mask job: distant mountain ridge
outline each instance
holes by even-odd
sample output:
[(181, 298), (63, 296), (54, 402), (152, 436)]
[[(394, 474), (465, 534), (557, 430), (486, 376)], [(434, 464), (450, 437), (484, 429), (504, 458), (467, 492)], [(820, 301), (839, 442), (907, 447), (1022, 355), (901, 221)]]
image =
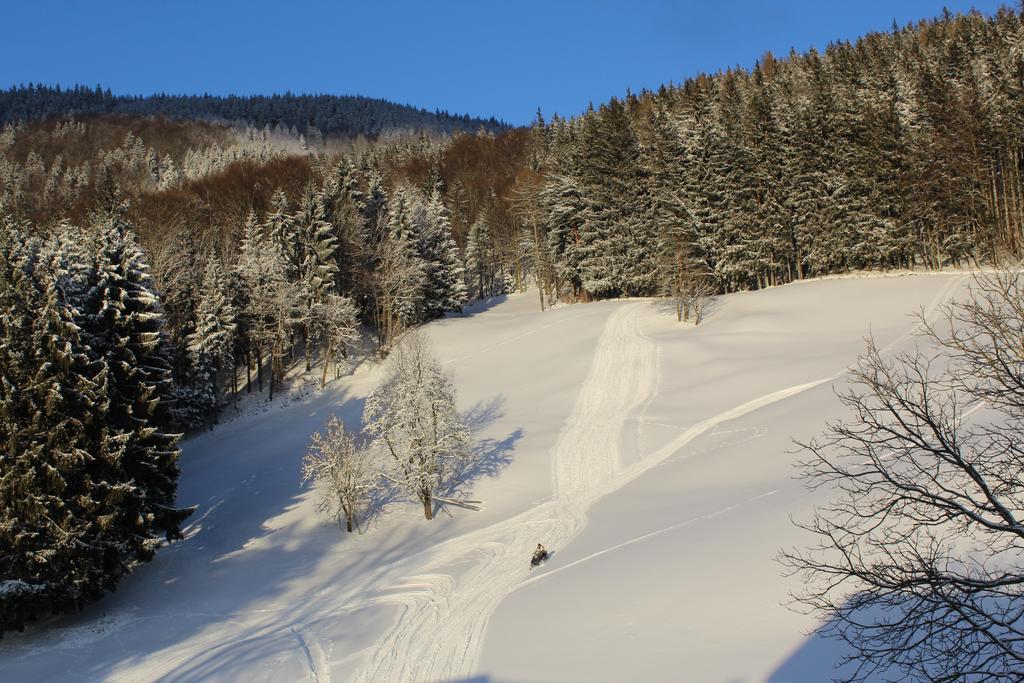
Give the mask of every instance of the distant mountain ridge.
[(243, 122), (258, 128), (266, 126), (293, 129), (299, 133), (308, 133), (315, 129), (325, 136), (350, 137), (361, 134), (373, 137), (393, 130), (418, 130), (447, 133), (457, 130), (473, 132), (481, 128), (493, 132), (510, 129), (510, 125), (493, 117), (486, 119), (454, 114), (439, 110), (434, 112), (381, 99), (358, 96), (276, 94), (247, 96), (183, 95), (158, 94), (146, 96), (115, 95), (108, 89), (78, 85), (69, 89), (31, 84), (0, 90), (0, 125), (84, 114), (112, 114), (142, 116), (164, 116), (171, 119), (239, 123)]

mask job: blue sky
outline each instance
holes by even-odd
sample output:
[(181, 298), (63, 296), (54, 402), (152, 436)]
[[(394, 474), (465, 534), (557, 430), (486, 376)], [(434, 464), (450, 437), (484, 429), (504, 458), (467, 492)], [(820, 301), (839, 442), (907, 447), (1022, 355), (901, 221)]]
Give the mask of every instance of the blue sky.
[(610, 97), (732, 65), (750, 66), (766, 49), (781, 54), (847, 38), (941, 13), (943, 7), (992, 13), (1003, 3), (995, 0), (705, 0), (550, 0), (535, 3), (490, 1), (414, 0), (269, 2), (224, 0), (0, 0), (4, 28), (0, 48), (0, 87), (29, 82), (102, 85), (118, 93), (226, 93), (319, 92), (368, 95), (433, 109), (498, 117), (517, 124), (529, 122), (538, 106), (547, 113), (575, 114)]

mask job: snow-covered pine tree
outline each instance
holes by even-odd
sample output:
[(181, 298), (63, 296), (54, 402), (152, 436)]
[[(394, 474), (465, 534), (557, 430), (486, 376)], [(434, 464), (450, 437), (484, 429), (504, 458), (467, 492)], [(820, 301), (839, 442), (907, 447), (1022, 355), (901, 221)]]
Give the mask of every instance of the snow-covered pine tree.
[[(564, 282), (571, 288), (574, 301), (579, 295), (582, 289), (580, 238), (579, 234), (585, 202), (578, 176), (570, 159), (562, 160), (560, 155), (558, 164), (562, 172), (551, 172), (546, 175), (541, 197), (549, 225), (548, 246), (554, 262), (553, 267), (555, 283)], [(570, 156), (569, 151), (559, 151), (561, 155)]]
[(415, 230), (412, 221), (412, 205), (409, 188), (400, 185), (394, 189), (389, 199), (385, 227), (387, 237), (378, 247), (377, 261), (379, 265), (375, 277), (378, 327), (381, 347), (386, 349), (404, 331), (419, 321), (425, 280), (424, 266), (418, 252)]
[[(160, 322), (140, 299), (137, 286), (144, 284), (144, 265), (135, 259), (127, 239), (117, 262), (134, 263), (134, 286), (122, 281), (115, 302), (104, 296), (113, 281), (111, 249), (104, 249), (93, 264), (79, 262), (83, 255), (57, 238), (43, 248), (38, 242), (24, 239), (15, 225), (0, 231), (0, 453), (0, 577), (0, 627), (20, 626), (25, 616), (45, 605), (56, 611), (69, 611), (113, 588), (134, 562), (149, 559), (160, 542), (158, 535), (177, 536), (179, 523), (190, 511), (173, 509), (176, 474), (174, 437), (164, 437), (154, 417), (161, 390), (155, 381), (142, 388), (132, 386), (131, 378), (155, 377), (159, 360), (139, 352), (147, 347), (148, 330)], [(111, 337), (98, 334), (97, 310), (78, 308), (99, 301), (130, 311), (135, 334), (122, 337), (114, 348), (102, 345)], [(110, 246), (111, 239), (101, 232), (98, 243)], [(93, 323), (91, 334), (83, 334), (80, 325)]]
[(292, 219), (298, 230), (301, 247), (301, 259), (300, 274), (302, 331), (305, 344), (305, 359), (307, 372), (311, 369), (310, 342), (322, 336), (324, 326), (320, 309), (331, 294), (335, 293), (339, 268), (336, 260), (337, 242), (332, 224), (327, 219), (326, 198), (310, 186), (305, 190), (298, 214)]
[(39, 244), (26, 240), (10, 225), (10, 231), (0, 238), (0, 300), (4, 313), (0, 315), (0, 450), (0, 578), (0, 633), (6, 627), (21, 628), (24, 618), (44, 606), (65, 612), (115, 586), (119, 574), (108, 571), (110, 557), (130, 562), (117, 529), (110, 530), (97, 522), (118, 515), (117, 502), (91, 477), (96, 441), (106, 408), (100, 393), (98, 364), (90, 359), (74, 321), (75, 311), (48, 256), (40, 253)]
[(381, 232), (385, 222), (389, 197), (383, 186), (383, 180), (379, 172), (375, 169), (371, 169), (367, 176), (367, 190), (365, 195), (362, 199), (362, 209), (364, 220), (364, 241), (368, 244), (379, 244), (386, 237), (386, 233)]
[(326, 218), (332, 225), (337, 242), (335, 257), (339, 270), (336, 276), (337, 290), (358, 296), (362, 304), (366, 304), (364, 297), (369, 289), (366, 285), (366, 275), (372, 268), (368, 261), (372, 251), (367, 243), (368, 235), (366, 227), (366, 208), (355, 168), (350, 160), (342, 160), (327, 179), (321, 192), (326, 199)]
[(284, 261), (285, 265), (285, 275), (291, 281), (296, 281), (299, 277), (302, 258), (301, 243), (294, 216), (290, 213), (290, 203), (287, 196), (283, 190), (278, 189), (271, 198), (271, 207), (264, 219), (263, 230), (270, 242), (274, 244)]
[(696, 252), (696, 221), (686, 192), (685, 163), (687, 152), (682, 126), (663, 105), (657, 104), (649, 112), (642, 160), (650, 187), (652, 206), (651, 219), (657, 242), (657, 262), (660, 293), (676, 302), (677, 321), (683, 320), (685, 283), (692, 272), (703, 269)]
[[(257, 347), (253, 334), (254, 323), (250, 298), (249, 283), (246, 278), (246, 271), (252, 269), (254, 260), (258, 257), (264, 240), (263, 229), (254, 211), (250, 211), (243, 226), (243, 232), (237, 259), (230, 272), (228, 279), (228, 286), (230, 294), (230, 300), (235, 311), (235, 355), (246, 365), (246, 391), (251, 392), (252, 379), (251, 374), (255, 354), (258, 368), (262, 370)], [(258, 385), (262, 392), (262, 373), (258, 371)]]
[(191, 404), (188, 409), (192, 428), (216, 422), (221, 400), (220, 378), (225, 370), (234, 370), (233, 359), (234, 340), (236, 329), (236, 315), (218, 258), (211, 253), (208, 257), (196, 310), (195, 328), (186, 340), (190, 369)]
[(494, 281), (493, 248), (491, 241), (489, 227), (485, 216), (482, 212), (471, 225), (467, 238), (465, 261), (465, 273), (470, 291), (474, 294), (476, 299), (483, 299), (493, 294)]
[(408, 493), (421, 502), (426, 520), (433, 519), (433, 501), (440, 488), (454, 483), (450, 480), (468, 454), (470, 433), (457, 409), (455, 388), (451, 378), (433, 353), (424, 335), (417, 332), (406, 336), (389, 357), (386, 377), (382, 385), (368, 397), (363, 414), (365, 429), (393, 462), (394, 479)]
[(362, 192), (359, 185), (359, 179), (354, 164), (348, 159), (343, 159), (335, 168), (333, 174), (338, 198), (348, 201), (359, 211), (365, 211), (367, 206)]
[[(119, 498), (125, 537), (129, 550), (124, 555), (149, 559), (163, 536), (169, 540), (180, 536), (180, 522), (192, 512), (175, 508), (178, 471), (178, 436), (168, 431), (174, 394), (161, 306), (150, 279), (147, 264), (128, 224), (119, 210), (100, 217), (94, 229), (96, 248), (92, 285), (83, 299), (81, 318), (84, 338), (96, 360), (102, 365), (104, 398), (109, 404), (95, 461), (103, 464), (101, 475), (118, 477), (110, 482), (112, 494)], [(110, 566), (111, 573), (125, 569), (123, 558)]]
[[(0, 231), (0, 454), (0, 570), (3, 581), (0, 585), (0, 629), (11, 626), (22, 629), (26, 611), (63, 587), (63, 578), (54, 586), (40, 569), (45, 563), (45, 555), (40, 562), (33, 561), (34, 554), (47, 550), (50, 541), (44, 517), (48, 511), (47, 478), (36, 480), (38, 451), (33, 446), (34, 431), (29, 427), (37, 417), (28, 393), (35, 360), (32, 329), (40, 299), (35, 274), (38, 263), (38, 244), (26, 238), (14, 221), (5, 220)], [(38, 469), (46, 471), (46, 460), (38, 464)]]
[(703, 257), (705, 267), (723, 287), (727, 287), (723, 264), (727, 259), (726, 223), (729, 215), (728, 194), (730, 170), (727, 163), (727, 150), (729, 143), (724, 132), (716, 98), (717, 85), (715, 79), (699, 78), (694, 89), (694, 97), (690, 107), (681, 115), (681, 124), (692, 140), (688, 146), (683, 175), (683, 192), (697, 228), (696, 237), (697, 252)]
[(425, 280), (423, 308), (424, 316), (428, 319), (440, 317), (447, 311), (461, 311), (467, 300), (464, 269), (456, 244), (452, 236), (450, 217), (442, 199), (439, 188), (435, 187), (425, 201), (420, 198), (416, 223), (419, 234), (419, 251), (425, 267)]

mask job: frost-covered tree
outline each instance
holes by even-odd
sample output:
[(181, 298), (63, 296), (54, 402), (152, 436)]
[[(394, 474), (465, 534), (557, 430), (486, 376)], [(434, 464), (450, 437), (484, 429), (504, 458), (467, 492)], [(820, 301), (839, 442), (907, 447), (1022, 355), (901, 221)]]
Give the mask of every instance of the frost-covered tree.
[(197, 305), (195, 329), (186, 339), (190, 368), (191, 389), (189, 411), (192, 417), (191, 423), (193, 427), (209, 422), (215, 422), (220, 403), (221, 390), (220, 377), (226, 369), (234, 370), (233, 363), (234, 340), (236, 329), (236, 313), (228, 294), (225, 279), (218, 259), (212, 253), (208, 258)]
[(250, 322), (250, 333), (256, 347), (257, 356), (269, 355), (271, 370), (269, 398), (273, 398), (274, 390), (283, 380), (285, 354), (299, 311), (299, 293), (296, 285), (286, 278), (286, 262), (274, 244), (263, 240), (260, 251), (242, 255), (237, 267), (248, 296), (248, 315)]
[(406, 336), (389, 357), (385, 381), (367, 400), (363, 417), (366, 431), (392, 460), (394, 479), (406, 492), (421, 501), (426, 520), (433, 519), (433, 500), (440, 487), (451, 484), (451, 478), (469, 452), (469, 431), (456, 406), (456, 393), (452, 380), (432, 351), (425, 337), (420, 333), (413, 333)]
[(290, 211), (290, 204), (287, 196), (283, 190), (278, 189), (271, 198), (271, 208), (265, 217), (263, 229), (267, 238), (276, 248), (284, 261), (285, 267), (285, 274), (288, 279), (294, 281), (298, 279), (302, 262), (302, 252), (299, 231), (295, 218)]
[(381, 476), (373, 460), (372, 452), (363, 444), (358, 444), (352, 434), (346, 430), (344, 424), (336, 415), (332, 415), (324, 430), (313, 435), (303, 462), (303, 481), (313, 481), (322, 489), (319, 510), (345, 521), (347, 531), (352, 532), (358, 525), (358, 517), (368, 504), (375, 490), (379, 488)]
[(325, 203), (327, 198), (308, 187), (298, 212), (293, 221), (299, 234), (301, 253), (300, 278), (299, 283), (301, 295), (300, 312), (305, 349), (306, 371), (310, 370), (311, 364), (309, 349), (310, 341), (321, 336), (323, 329), (323, 322), (315, 312), (336, 289), (336, 281), (339, 270), (336, 258), (337, 242), (331, 223), (326, 220), (327, 216)]
[(321, 319), (326, 346), (321, 383), (322, 387), (326, 385), (328, 370), (332, 363), (337, 370), (348, 358), (348, 349), (351, 344), (359, 339), (358, 310), (351, 298), (332, 294), (327, 297), (325, 302), (319, 306), (317, 313)]
[(400, 186), (394, 190), (389, 200), (386, 221), (386, 237), (378, 244), (376, 258), (378, 265), (374, 280), (377, 308), (376, 317), (381, 349), (385, 349), (406, 330), (418, 322), (422, 303), (425, 278), (424, 265), (419, 255), (413, 223), (410, 189)]
[(467, 291), (464, 279), (464, 268), (451, 232), (451, 224), (449, 214), (438, 189), (434, 188), (428, 199), (418, 198), (417, 209), (414, 215), (417, 229), (419, 252), (424, 264), (425, 275), (424, 294), (422, 305), (424, 319), (440, 318), (446, 311), (461, 311), (467, 300)]
[(469, 286), (474, 293), (477, 299), (482, 299), (493, 294), (495, 274), (493, 247), (491, 243), (490, 230), (485, 216), (481, 215), (471, 226), (467, 238), (465, 261), (465, 271)]
[(250, 211), (243, 225), (243, 232), (237, 260), (226, 276), (226, 283), (230, 301), (235, 313), (234, 354), (234, 365), (241, 361), (246, 367), (246, 391), (251, 392), (251, 376), (254, 345), (252, 334), (253, 323), (248, 289), (242, 270), (243, 264), (248, 264), (258, 251), (263, 238), (262, 229), (254, 212)]

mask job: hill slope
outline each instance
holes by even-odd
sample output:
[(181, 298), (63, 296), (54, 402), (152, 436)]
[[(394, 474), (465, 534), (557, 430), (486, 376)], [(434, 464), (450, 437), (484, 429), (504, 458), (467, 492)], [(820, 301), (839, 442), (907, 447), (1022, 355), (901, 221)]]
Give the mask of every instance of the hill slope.
[[(0, 678), (14, 680), (449, 680), (479, 676), (483, 680), (820, 680), (828, 678), (834, 653), (800, 634), (814, 623), (781, 607), (789, 585), (772, 559), (779, 547), (800, 542), (787, 516), (805, 514), (813, 501), (793, 478), (789, 438), (812, 436), (839, 408), (830, 391), (859, 352), (869, 328), (884, 347), (899, 348), (914, 324), (906, 313), (945, 300), (964, 280), (954, 275), (810, 282), (725, 297), (704, 326), (685, 328), (655, 302), (628, 299), (535, 312), (533, 297), (523, 296), (427, 326), (442, 356), (454, 368), (461, 401), (475, 430), (482, 467), (472, 493), (488, 505), (480, 514), (456, 510), (429, 523), (416, 516), (415, 505), (393, 505), (365, 535), (348, 537), (315, 515), (316, 498), (299, 484), (299, 462), (308, 437), (334, 410), (354, 424), (379, 372), (368, 366), (321, 392), (245, 417), (184, 444), (180, 503), (200, 505), (184, 539), (124, 581), (123, 588), (76, 617), (0, 642)], [(529, 552), (539, 540), (556, 551), (547, 565), (530, 573)]]

